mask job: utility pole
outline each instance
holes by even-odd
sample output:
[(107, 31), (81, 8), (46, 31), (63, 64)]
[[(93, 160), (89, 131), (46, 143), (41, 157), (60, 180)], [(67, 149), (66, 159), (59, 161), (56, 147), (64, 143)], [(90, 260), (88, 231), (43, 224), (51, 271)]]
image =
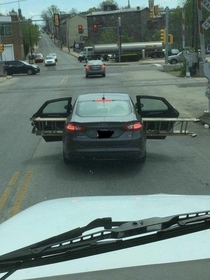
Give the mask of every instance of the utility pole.
[(121, 17), (118, 17), (118, 40), (119, 54), (119, 62), (121, 62), (121, 35), (122, 37), (121, 32)]
[(165, 10), (165, 64), (168, 64), (168, 48), (169, 50), (168, 45), (168, 37), (169, 21), (169, 7), (166, 7)]
[(209, 11), (210, 2), (208, 0), (204, 2), (205, 1), (201, 2), (201, 0), (197, 0), (197, 4), (198, 22), (199, 34), (201, 49), (200, 65), (200, 69), (208, 80), (208, 86), (206, 89), (206, 90), (205, 94), (208, 99), (208, 109), (203, 112), (206, 114), (210, 114), (210, 70), (209, 72), (210, 66), (210, 62), (206, 59), (205, 54), (205, 46), (204, 29), (207, 30), (208, 30), (210, 26), (209, 22), (210, 18), (210, 16), (205, 20), (207, 21), (203, 21), (202, 6), (207, 10)]

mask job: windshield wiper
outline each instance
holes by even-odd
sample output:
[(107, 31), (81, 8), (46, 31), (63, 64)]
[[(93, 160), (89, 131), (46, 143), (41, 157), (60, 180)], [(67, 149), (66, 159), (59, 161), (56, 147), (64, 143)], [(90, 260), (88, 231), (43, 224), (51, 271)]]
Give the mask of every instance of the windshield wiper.
[[(114, 221), (110, 218), (103, 218), (94, 220), (84, 227), (78, 228), (72, 230), (31, 245), (0, 256), (0, 273), (8, 273), (0, 279), (5, 279), (10, 275), (17, 270), (27, 268), (39, 266), (61, 262), (113, 251), (128, 248), (179, 236), (208, 229), (210, 228), (210, 210), (200, 212), (174, 215), (176, 216), (160, 217), (156, 217), (134, 221)], [(98, 228), (103, 228), (103, 230), (96, 231), (92, 231)], [(90, 231), (90, 233), (83, 234), (88, 231)]]

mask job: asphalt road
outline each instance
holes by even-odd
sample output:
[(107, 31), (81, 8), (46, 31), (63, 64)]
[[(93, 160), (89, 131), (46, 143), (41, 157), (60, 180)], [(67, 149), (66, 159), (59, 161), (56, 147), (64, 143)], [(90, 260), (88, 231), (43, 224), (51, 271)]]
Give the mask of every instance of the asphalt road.
[(62, 142), (47, 143), (40, 137), (31, 134), (30, 118), (46, 100), (67, 96), (72, 96), (74, 100), (80, 93), (101, 92), (128, 92), (134, 100), (136, 95), (140, 94), (151, 95), (158, 95), (167, 98), (180, 113), (181, 117), (198, 117), (202, 114), (208, 103), (205, 96), (206, 80), (201, 78), (181, 79), (159, 71), (157, 65), (140, 65), (139, 63), (122, 65), (114, 65), (107, 64), (107, 78), (85, 78), (83, 63), (79, 63), (75, 57), (57, 48), (51, 39), (47, 35), (42, 37), (37, 52), (41, 52), (45, 55), (51, 52), (57, 52), (58, 62), (56, 67), (45, 67), (40, 63), (41, 73), (35, 76), (17, 75), (10, 79), (1, 78), (0, 85), (0, 128), (1, 134), (0, 159), (0, 223), (19, 212), (38, 202), (54, 198), (97, 195), (115, 195), (148, 194), (166, 193), (173, 194), (210, 194), (210, 151), (209, 147), (210, 131), (206, 129), (199, 123), (191, 124), (189, 128), (199, 136), (195, 138), (185, 136), (179, 137), (169, 137), (165, 140), (147, 140), (147, 159), (145, 164), (140, 166), (125, 161), (117, 162), (86, 162), (74, 164), (67, 166), (63, 163), (62, 154)]

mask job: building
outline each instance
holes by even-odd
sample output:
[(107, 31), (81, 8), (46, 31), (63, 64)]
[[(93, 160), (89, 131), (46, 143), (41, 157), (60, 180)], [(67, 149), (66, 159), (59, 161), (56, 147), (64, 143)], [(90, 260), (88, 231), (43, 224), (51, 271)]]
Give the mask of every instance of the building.
[(13, 59), (19, 60), (24, 58), (23, 39), (22, 35), (21, 24), (18, 14), (16, 12), (12, 12), (7, 16), (0, 16), (0, 42), (5, 45), (4, 46), (4, 50), (1, 54), (0, 56), (0, 60), (15, 60)]
[[(66, 20), (66, 45), (70, 47), (76, 44), (79, 45), (83, 45), (88, 36), (87, 20), (86, 17), (79, 15), (74, 15), (70, 17), (70, 18)], [(80, 31), (79, 29), (80, 27)]]
[[(117, 9), (113, 4), (109, 6), (104, 6), (104, 11), (93, 12), (87, 15), (88, 35), (88, 40), (89, 40), (95, 43), (100, 43), (100, 38), (103, 31), (108, 29), (112, 29), (117, 35), (118, 29), (118, 18), (121, 17), (121, 27), (122, 33), (126, 32), (127, 36), (134, 42), (141, 42), (148, 41), (148, 31), (149, 33), (148, 24), (148, 20), (150, 20), (150, 12), (149, 8), (140, 9), (140, 7), (124, 9)], [(97, 31), (93, 29), (97, 24)]]

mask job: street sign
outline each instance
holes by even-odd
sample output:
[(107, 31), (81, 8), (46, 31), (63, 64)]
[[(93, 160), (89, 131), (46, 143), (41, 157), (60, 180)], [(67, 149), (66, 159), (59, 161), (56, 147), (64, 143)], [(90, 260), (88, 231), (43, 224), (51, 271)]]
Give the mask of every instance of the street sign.
[(207, 0), (203, 0), (201, 3), (204, 8), (210, 12), (210, 2)]
[(210, 15), (202, 25), (202, 27), (206, 30), (210, 27)]

